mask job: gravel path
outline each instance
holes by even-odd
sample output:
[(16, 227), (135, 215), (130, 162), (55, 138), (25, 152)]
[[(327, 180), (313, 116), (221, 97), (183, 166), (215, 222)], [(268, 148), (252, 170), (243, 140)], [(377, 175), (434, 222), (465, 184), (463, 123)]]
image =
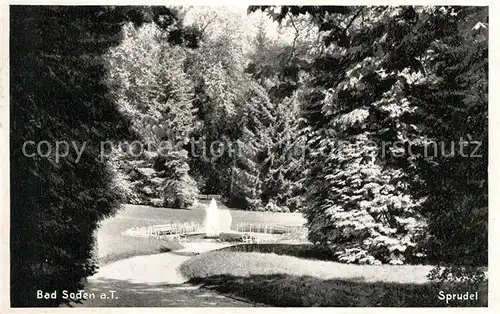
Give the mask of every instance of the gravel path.
[(74, 305), (80, 307), (217, 307), (245, 307), (254, 306), (254, 304), (230, 298), (200, 287), (184, 283), (186, 280), (178, 271), (179, 266), (190, 257), (173, 253), (162, 253), (153, 255), (132, 257), (109, 264), (103, 267), (93, 276), (88, 278), (88, 282), (85, 291), (89, 293), (94, 293), (95, 297), (85, 300), (82, 304)]

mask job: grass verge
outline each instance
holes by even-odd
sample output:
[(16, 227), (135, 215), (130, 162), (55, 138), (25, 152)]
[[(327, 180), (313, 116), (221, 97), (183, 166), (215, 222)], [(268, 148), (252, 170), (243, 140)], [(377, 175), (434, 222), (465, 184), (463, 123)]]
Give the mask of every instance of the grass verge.
[(114, 245), (118, 246), (114, 251), (108, 250), (107, 254), (98, 256), (97, 260), (99, 265), (102, 266), (120, 260), (136, 256), (163, 253), (184, 248), (181, 244), (177, 242), (171, 241), (143, 238), (126, 237), (122, 236), (123, 240), (118, 243), (114, 243)]
[[(186, 261), (181, 267), (182, 274), (189, 278), (192, 283), (201, 284), (222, 293), (235, 295), (256, 302), (274, 306), (286, 306), (305, 307), (316, 306), (347, 307), (426, 307), (465, 306), (470, 307), (487, 306), (487, 284), (437, 283), (428, 281), (426, 275), (433, 266), (413, 265), (393, 266), (389, 265), (375, 266), (352, 265), (279, 255), (271, 253), (215, 251), (203, 254)], [(478, 294), (479, 300), (456, 300), (447, 302), (439, 299), (440, 292), (457, 294), (466, 292)]]

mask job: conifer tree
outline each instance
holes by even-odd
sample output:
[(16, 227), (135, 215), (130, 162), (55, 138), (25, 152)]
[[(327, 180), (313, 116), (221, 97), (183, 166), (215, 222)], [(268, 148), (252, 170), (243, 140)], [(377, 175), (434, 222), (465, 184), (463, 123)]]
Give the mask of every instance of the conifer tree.
[[(429, 250), (427, 243), (442, 243), (453, 229), (442, 228), (442, 223), (451, 217), (457, 219), (457, 225), (473, 220), (476, 229), (467, 228), (479, 243), (485, 244), (485, 191), (484, 184), (486, 161), (485, 157), (474, 162), (462, 159), (453, 161), (439, 156), (435, 158), (419, 158), (409, 152), (409, 148), (422, 147), (430, 141), (449, 140), (452, 133), (464, 134), (465, 116), (470, 115), (475, 126), (468, 131), (484, 140), (486, 101), (476, 94), (485, 95), (485, 36), (471, 37), (472, 32), (463, 32), (466, 27), (482, 28), (485, 23), (475, 24), (482, 17), (466, 8), (442, 7), (331, 7), (305, 6), (268, 10), (278, 20), (309, 13), (317, 22), (327, 48), (322, 56), (314, 61), (302, 111), (306, 122), (303, 130), (308, 136), (308, 147), (311, 152), (307, 177), (308, 196), (306, 213), (312, 241), (331, 250), (334, 255), (342, 261), (364, 263), (400, 263), (427, 255), (437, 257), (443, 261), (450, 260), (453, 254), (439, 252), (436, 246)], [(476, 186), (481, 193), (468, 193), (452, 200), (443, 197), (453, 191), (459, 195), (465, 186), (447, 181), (465, 182), (453, 173), (460, 173), (471, 178), (469, 187)], [(450, 112), (463, 112), (463, 117), (451, 119)], [(468, 171), (460, 172), (457, 169), (482, 169), (474, 175)], [(460, 247), (458, 239), (444, 251)], [(437, 126), (436, 121), (446, 121), (445, 128)], [(468, 255), (464, 260), (477, 261), (475, 257)], [(476, 212), (464, 219), (463, 212)], [(467, 244), (459, 250), (471, 251)], [(453, 106), (467, 104), (457, 111)], [(484, 246), (479, 245), (483, 254), (487, 251)], [(481, 201), (476, 201), (474, 195), (480, 195)], [(437, 175), (444, 180), (436, 180)]]
[(261, 200), (263, 179), (267, 174), (267, 168), (271, 158), (270, 151), (272, 144), (272, 140), (271, 136), (275, 121), (273, 105), (269, 100), (263, 88), (255, 82), (249, 81), (250, 87), (248, 93), (247, 101), (242, 119), (242, 135), (238, 142), (239, 155), (233, 170), (234, 189), (233, 193), (235, 198), (244, 201), (243, 207), (248, 207), (252, 210), (263, 210)]
[[(175, 46), (167, 42), (169, 33), (160, 29), (156, 24), (150, 23), (137, 29), (129, 24), (123, 27), (124, 37), (119, 46), (111, 50), (107, 57), (109, 73), (109, 81), (115, 95), (115, 100), (121, 112), (130, 119), (133, 129), (141, 138), (139, 147), (130, 146), (125, 148), (129, 161), (123, 170), (128, 172), (128, 180), (136, 194), (146, 194), (139, 203), (183, 208), (192, 203), (197, 192), (196, 182), (189, 176), (188, 155), (184, 148), (189, 142), (191, 133), (196, 125), (195, 112), (192, 106), (193, 86), (184, 70), (185, 49), (181, 46)], [(136, 176), (137, 172), (146, 178), (134, 182), (130, 175)], [(164, 199), (158, 204), (154, 204), (157, 199)], [(123, 160), (124, 156), (121, 153), (118, 157)], [(143, 151), (133, 152), (134, 148)]]
[(270, 210), (277, 211), (297, 211), (301, 209), (303, 198), (303, 170), (305, 153), (299, 126), (299, 103), (296, 95), (292, 98), (286, 98), (276, 105), (275, 112), (275, 122), (272, 128), (271, 137), (271, 144), (269, 161), (266, 166), (266, 175), (263, 179), (263, 193), (262, 198), (263, 202), (269, 204)]

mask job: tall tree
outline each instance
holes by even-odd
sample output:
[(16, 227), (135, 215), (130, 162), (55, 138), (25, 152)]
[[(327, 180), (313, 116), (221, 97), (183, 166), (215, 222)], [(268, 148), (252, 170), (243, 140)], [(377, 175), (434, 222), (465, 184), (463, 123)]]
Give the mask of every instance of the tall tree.
[[(191, 133), (196, 125), (195, 112), (192, 106), (193, 92), (193, 85), (184, 70), (185, 47), (172, 45), (168, 41), (169, 33), (161, 29), (153, 22), (136, 29), (132, 24), (125, 25), (123, 29), (124, 35), (121, 44), (110, 51), (107, 57), (109, 73), (109, 83), (113, 88), (113, 93), (119, 110), (130, 119), (134, 131), (139, 134), (142, 141), (140, 147), (125, 147), (131, 161), (122, 169), (128, 171), (129, 177), (137, 192), (146, 194), (144, 202), (148, 204), (158, 199), (164, 199), (159, 205), (165, 206), (184, 207), (192, 203), (197, 192), (196, 183), (189, 175), (188, 154), (184, 147), (189, 143)], [(134, 182), (132, 176), (137, 176), (137, 171), (147, 177)], [(143, 151), (133, 152), (134, 148)]]
[[(484, 7), (443, 7), (433, 14), (433, 25), (442, 25), (443, 36), (441, 40), (432, 43), (429, 53), (423, 61), (426, 76), (433, 77), (434, 84), (411, 84), (411, 101), (417, 104), (421, 111), (421, 119), (425, 121), (425, 132), (431, 141), (441, 145), (427, 147), (428, 151), (438, 150), (438, 154), (432, 154), (426, 158), (419, 158), (413, 174), (424, 179), (421, 188), (428, 197), (424, 206), (425, 212), (429, 217), (429, 230), (431, 236), (428, 249), (429, 258), (434, 262), (440, 262), (450, 266), (443, 273), (435, 272), (438, 278), (446, 279), (448, 275), (466, 277), (482, 276), (481, 272), (475, 272), (475, 266), (485, 266), (488, 262), (488, 187), (487, 179), (488, 151), (488, 9)], [(427, 27), (421, 36), (432, 34), (435, 30)], [(422, 144), (419, 148), (421, 152), (427, 148)]]
[[(248, 95), (249, 85), (249, 78), (243, 71), (246, 62), (245, 51), (245, 39), (242, 21), (232, 12), (224, 8), (208, 8), (202, 7), (194, 11), (195, 21), (194, 26), (201, 29), (200, 48), (189, 52), (187, 63), (187, 71), (194, 84), (194, 99), (193, 104), (197, 111), (197, 116), (201, 122), (201, 126), (194, 131), (192, 144), (194, 148), (190, 160), (191, 171), (201, 186), (202, 192), (210, 194), (221, 194), (228, 197), (231, 192), (232, 180), (232, 168), (236, 160), (236, 142), (242, 135), (241, 121)], [(218, 145), (225, 145), (220, 154), (211, 154), (211, 147), (215, 149)], [(204, 186), (203, 182), (211, 182)]]
[(294, 95), (290, 98), (286, 98), (275, 105), (274, 114), (274, 124), (271, 129), (270, 135), (271, 139), (271, 144), (269, 150), (269, 160), (265, 166), (265, 176), (262, 177), (263, 185), (262, 201), (267, 204), (270, 210), (279, 211), (297, 211), (302, 210), (304, 189), (303, 188), (305, 155), (303, 137), (300, 133), (300, 104), (298, 95)]
[(267, 169), (271, 158), (272, 134), (275, 122), (275, 115), (273, 105), (269, 100), (264, 89), (255, 82), (249, 81), (250, 86), (248, 100), (244, 105), (245, 109), (242, 119), (242, 135), (238, 142), (238, 148), (240, 152), (233, 170), (233, 184), (235, 188), (232, 192), (233, 202), (237, 202), (238, 198), (244, 202), (241, 206), (253, 210), (257, 210), (261, 208), (262, 184), (263, 179), (267, 174)]

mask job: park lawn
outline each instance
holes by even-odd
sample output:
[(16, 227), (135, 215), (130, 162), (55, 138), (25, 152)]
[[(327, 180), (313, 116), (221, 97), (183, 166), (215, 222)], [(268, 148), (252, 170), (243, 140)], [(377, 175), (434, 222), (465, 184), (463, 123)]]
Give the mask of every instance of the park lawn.
[[(220, 292), (244, 298), (254, 302), (275, 306), (291, 306), (300, 307), (319, 306), (364, 307), (381, 306), (386, 307), (475, 306), (487, 306), (487, 284), (441, 283), (430, 282), (425, 276), (433, 266), (413, 265), (394, 266), (390, 265), (375, 266), (342, 264), (334, 262), (307, 259), (270, 253), (246, 252), (214, 251), (197, 256), (185, 262), (180, 269), (181, 273), (189, 279), (191, 283), (200, 284)], [(474, 293), (478, 291), (480, 301), (451, 301), (447, 303), (438, 299), (441, 289), (446, 293), (459, 293), (467, 291)]]
[(179, 211), (171, 209), (155, 208), (146, 206), (130, 205), (125, 205), (116, 215), (101, 222), (100, 226), (95, 234), (96, 242), (95, 251), (94, 255), (100, 267), (119, 260), (141, 255), (145, 255), (156, 254), (182, 248), (181, 244), (175, 242), (150, 238), (139, 238), (123, 235), (122, 233), (130, 228), (147, 226), (152, 225), (165, 224), (172, 220), (187, 221), (192, 220), (194, 213), (184, 210)]
[(105, 255), (97, 256), (98, 264), (101, 266), (120, 260), (132, 257), (144, 255), (148, 255), (162, 253), (182, 249), (183, 247), (180, 243), (171, 241), (153, 239), (143, 238), (126, 237), (126, 239), (119, 235), (115, 237), (121, 240), (119, 244), (117, 244), (113, 252)]
[[(130, 228), (166, 224), (173, 221), (178, 222), (194, 222), (203, 223), (205, 212), (204, 210), (193, 210), (160, 208), (138, 205), (134, 205), (126, 204), (115, 216), (102, 221), (95, 235), (96, 242), (94, 256), (100, 266), (119, 260), (135, 256), (154, 254), (176, 250), (182, 248), (182, 245), (176, 242), (145, 238), (138, 238), (122, 235), (124, 231)], [(233, 228), (239, 223), (263, 223), (284, 224), (292, 226), (297, 226), (302, 225), (305, 221), (301, 214), (293, 213), (283, 213), (255, 212), (236, 210), (231, 209), (231, 213), (233, 220)]]

